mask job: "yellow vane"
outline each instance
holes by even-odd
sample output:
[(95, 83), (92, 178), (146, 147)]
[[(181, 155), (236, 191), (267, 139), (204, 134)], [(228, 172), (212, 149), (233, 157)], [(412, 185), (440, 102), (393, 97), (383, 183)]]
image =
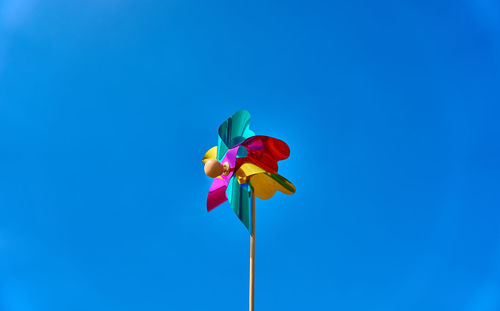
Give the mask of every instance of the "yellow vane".
[(242, 184), (247, 183), (247, 179), (251, 176), (257, 174), (266, 172), (265, 170), (252, 163), (245, 163), (240, 166), (240, 167), (236, 172), (236, 176), (239, 183), (240, 184)]
[(207, 161), (211, 159), (216, 159), (217, 153), (217, 146), (215, 146), (213, 147), (207, 151), (202, 160), (203, 164), (206, 164)]
[(256, 196), (262, 199), (270, 199), (278, 190), (283, 193), (289, 195), (295, 193), (295, 188), (293, 184), (285, 178), (278, 174), (267, 172), (261, 168), (251, 163), (244, 163), (236, 173), (237, 180), (241, 184), (249, 182), (249, 183), (253, 188)]

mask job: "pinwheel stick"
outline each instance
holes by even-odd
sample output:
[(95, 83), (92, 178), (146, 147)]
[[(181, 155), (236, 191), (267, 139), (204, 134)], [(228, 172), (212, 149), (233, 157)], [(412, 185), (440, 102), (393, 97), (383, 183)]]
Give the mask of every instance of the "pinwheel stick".
[(255, 271), (254, 266), (255, 268), (255, 193), (252, 188), (251, 195), (251, 225), (250, 248), (250, 273), (249, 296), (249, 310), (254, 311), (254, 299)]

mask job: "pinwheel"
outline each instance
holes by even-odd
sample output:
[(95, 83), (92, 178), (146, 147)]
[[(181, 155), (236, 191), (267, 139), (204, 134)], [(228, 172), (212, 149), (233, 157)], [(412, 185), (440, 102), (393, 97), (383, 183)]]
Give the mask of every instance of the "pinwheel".
[(278, 139), (266, 136), (255, 135), (250, 129), (250, 114), (244, 110), (240, 110), (221, 124), (218, 130), (218, 144), (207, 151), (203, 159), (205, 174), (213, 179), (207, 198), (207, 210), (209, 211), (228, 200), (233, 210), (240, 220), (250, 232), (250, 310), (253, 310), (255, 242), (255, 196), (261, 199), (269, 199), (278, 191), (288, 194), (293, 194), (296, 190), (292, 183), (278, 174), (278, 161), (288, 158), (290, 151), (286, 143)]

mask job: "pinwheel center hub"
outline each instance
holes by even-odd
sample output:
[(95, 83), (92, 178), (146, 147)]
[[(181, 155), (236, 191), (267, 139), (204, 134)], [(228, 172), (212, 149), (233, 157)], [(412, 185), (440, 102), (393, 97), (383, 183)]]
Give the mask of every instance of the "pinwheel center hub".
[(224, 162), (222, 166), (223, 166), (223, 170), (222, 174), (225, 176), (229, 175), (230, 171), (230, 166), (229, 162)]
[(212, 178), (215, 178), (222, 175), (227, 176), (228, 176), (231, 170), (230, 164), (227, 161), (221, 164), (220, 162), (215, 159), (210, 159), (210, 160), (206, 162), (204, 169), (206, 175)]

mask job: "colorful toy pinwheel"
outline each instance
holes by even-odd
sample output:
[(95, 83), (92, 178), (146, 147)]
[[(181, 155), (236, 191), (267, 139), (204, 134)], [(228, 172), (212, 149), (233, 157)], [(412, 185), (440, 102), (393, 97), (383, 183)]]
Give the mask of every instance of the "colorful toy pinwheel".
[(255, 135), (249, 128), (250, 122), (250, 114), (244, 110), (240, 110), (220, 125), (218, 132), (218, 145), (208, 150), (202, 160), (206, 175), (214, 179), (210, 188), (207, 200), (207, 210), (210, 211), (225, 201), (229, 202), (237, 216), (250, 232), (250, 311), (254, 311), (254, 273), (255, 251), (255, 196), (265, 200), (271, 198), (277, 190), (287, 194), (293, 194), (296, 190), (292, 183), (278, 174), (278, 161), (288, 158), (290, 151), (286, 143), (278, 139), (266, 136)]
[(288, 158), (290, 151), (286, 143), (278, 139), (266, 136), (255, 136), (254, 132), (249, 129), (250, 121), (250, 114), (244, 110), (240, 110), (220, 125), (218, 132), (218, 145), (207, 151), (202, 161), (205, 165), (205, 173), (214, 179), (207, 198), (207, 210), (210, 211), (219, 205), (228, 200), (237, 216), (247, 228), (251, 231), (250, 212), (250, 205), (251, 191), (253, 190), (256, 196), (262, 199), (270, 199), (277, 190), (287, 194), (293, 194), (296, 190), (292, 183), (278, 174), (278, 161)]

